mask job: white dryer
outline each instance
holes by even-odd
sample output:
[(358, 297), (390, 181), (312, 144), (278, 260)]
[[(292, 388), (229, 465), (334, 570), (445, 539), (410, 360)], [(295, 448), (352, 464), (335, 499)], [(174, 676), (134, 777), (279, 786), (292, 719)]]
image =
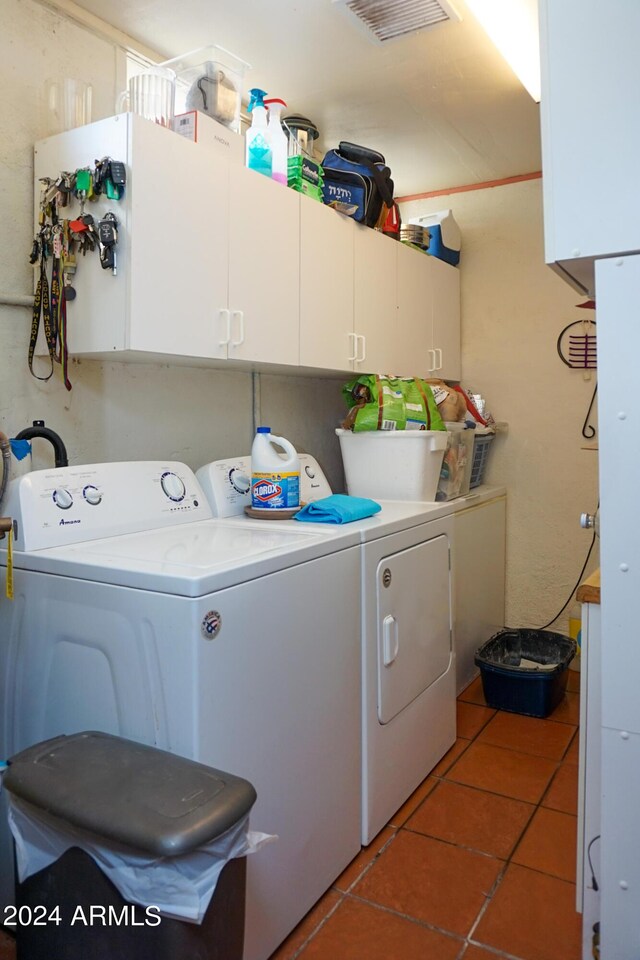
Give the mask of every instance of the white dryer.
[[(455, 502), (443, 503), (381, 501), (382, 511), (369, 519), (338, 526), (294, 521), (269, 522), (264, 525), (317, 530), (329, 539), (344, 535), (347, 529), (357, 534), (360, 542), (360, 597), (362, 612), (362, 844), (368, 844), (452, 745), (456, 738), (455, 671), (452, 624), (452, 514), (458, 507)], [(247, 523), (243, 508), (249, 504), (250, 457), (214, 462), (196, 472), (216, 516), (235, 517), (237, 523)], [(301, 499), (308, 502), (332, 492), (318, 463), (309, 454), (301, 454)]]
[[(157, 462), (103, 464), (34, 472), (14, 481), (4, 511), (15, 519), (14, 600), (0, 602), (0, 755), (7, 756), (45, 738), (86, 729), (99, 729), (163, 748), (248, 778), (259, 794), (252, 816), (253, 825), (280, 838), (248, 860), (246, 960), (265, 960), (360, 850), (360, 676), (359, 533), (354, 529), (332, 538), (308, 526), (232, 522), (214, 519), (194, 475), (184, 464)], [(0, 562), (6, 566), (6, 552), (0, 542)]]

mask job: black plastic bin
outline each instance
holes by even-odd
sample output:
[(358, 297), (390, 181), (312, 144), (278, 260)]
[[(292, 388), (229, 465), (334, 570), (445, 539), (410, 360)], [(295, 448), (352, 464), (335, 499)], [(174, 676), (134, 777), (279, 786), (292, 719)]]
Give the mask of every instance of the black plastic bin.
[[(153, 748), (102, 733), (88, 732), (39, 743), (12, 758), (3, 784), (22, 805), (27, 804), (51, 826), (81, 828), (103, 846), (161, 857), (179, 857), (222, 836), (248, 814), (256, 799), (255, 789), (246, 780)], [(241, 960), (243, 954), (246, 861), (244, 857), (227, 861), (201, 924), (152, 915), (150, 924), (146, 906), (128, 904), (90, 856), (74, 846), (57, 861), (17, 885), (16, 900), (25, 917), (57, 915), (61, 921), (16, 926), (17, 960)], [(78, 916), (99, 917), (93, 925), (77, 921)], [(110, 923), (100, 922), (102, 906)]]
[(566, 690), (568, 667), (576, 652), (576, 644), (573, 639), (554, 632), (526, 629), (504, 629), (496, 634), (477, 651), (474, 661), (480, 668), (485, 699), (490, 707), (541, 718), (548, 716), (560, 703)]

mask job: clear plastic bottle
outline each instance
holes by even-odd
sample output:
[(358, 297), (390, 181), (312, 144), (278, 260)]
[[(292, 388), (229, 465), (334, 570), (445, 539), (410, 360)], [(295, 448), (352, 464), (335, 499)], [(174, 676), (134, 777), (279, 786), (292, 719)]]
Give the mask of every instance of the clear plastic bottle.
[(271, 98), (263, 101), (268, 108), (268, 136), (272, 154), (272, 178), (286, 186), (288, 181), (287, 159), (288, 155), (288, 140), (283, 128), (281, 118), (282, 110), (287, 106), (284, 100), (277, 98)]
[(264, 103), (265, 92), (258, 88), (252, 88), (250, 92), (250, 99), (247, 110), (252, 114), (252, 123), (246, 134), (246, 166), (271, 178), (272, 166), (272, 153), (270, 145), (267, 124), (267, 109)]
[[(300, 465), (296, 450), (290, 442), (284, 438), (271, 434), (270, 427), (260, 426), (258, 430), (252, 446), (251, 457), (251, 487), (252, 505), (253, 509), (277, 510), (298, 508), (300, 504)], [(286, 457), (282, 457), (276, 450), (276, 444), (284, 450)]]

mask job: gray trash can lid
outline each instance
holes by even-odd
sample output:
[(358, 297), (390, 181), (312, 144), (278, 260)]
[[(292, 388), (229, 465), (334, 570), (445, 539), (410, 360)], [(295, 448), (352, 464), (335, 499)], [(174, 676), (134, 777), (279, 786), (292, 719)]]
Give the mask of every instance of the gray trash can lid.
[(159, 856), (179, 856), (217, 838), (248, 814), (256, 799), (256, 793), (252, 785), (244, 779), (167, 752), (122, 738), (98, 732), (84, 732), (70, 736), (63, 736), (39, 743), (12, 757), (2, 784), (15, 796), (54, 817), (108, 840)]

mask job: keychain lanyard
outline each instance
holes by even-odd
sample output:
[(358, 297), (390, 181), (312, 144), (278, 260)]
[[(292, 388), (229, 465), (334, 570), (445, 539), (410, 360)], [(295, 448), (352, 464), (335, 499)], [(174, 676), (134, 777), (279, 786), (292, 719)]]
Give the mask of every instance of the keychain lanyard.
[[(52, 323), (51, 305), (49, 297), (49, 287), (46, 269), (46, 242), (43, 236), (41, 240), (42, 246), (40, 274), (35, 293), (29, 346), (28, 359), (29, 370), (35, 378), (47, 382), (53, 375), (56, 346), (56, 332)], [(47, 376), (38, 376), (33, 369), (33, 362), (40, 324), (41, 313), (43, 318), (44, 331), (51, 365), (51, 370)]]

